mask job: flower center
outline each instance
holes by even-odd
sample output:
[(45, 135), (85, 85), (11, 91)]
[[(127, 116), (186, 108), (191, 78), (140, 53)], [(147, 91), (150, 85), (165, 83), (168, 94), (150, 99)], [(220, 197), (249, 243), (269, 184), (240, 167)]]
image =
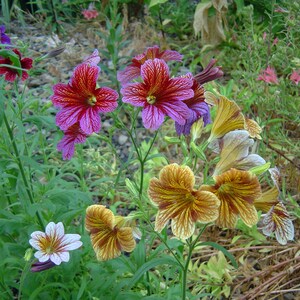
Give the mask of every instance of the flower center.
[(95, 96), (92, 95), (88, 97), (87, 102), (88, 105), (93, 106), (96, 104), (97, 100)]
[(147, 95), (146, 99), (149, 104), (151, 104), (151, 105), (156, 103), (156, 97), (152, 95), (148, 96)]

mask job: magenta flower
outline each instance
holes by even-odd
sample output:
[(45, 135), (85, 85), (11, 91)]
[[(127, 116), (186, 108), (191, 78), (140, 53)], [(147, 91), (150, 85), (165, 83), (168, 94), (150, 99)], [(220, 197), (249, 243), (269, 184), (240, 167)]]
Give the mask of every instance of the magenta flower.
[(297, 86), (300, 81), (300, 70), (293, 70), (293, 71), (290, 77), (290, 80), (296, 84)]
[(59, 83), (53, 86), (54, 95), (50, 97), (54, 105), (61, 108), (56, 117), (56, 124), (64, 131), (68, 130), (74, 124), (79, 123), (80, 128), (85, 135), (89, 135), (94, 132), (98, 132), (101, 127), (100, 112), (104, 113), (113, 111), (117, 106), (118, 93), (113, 89), (106, 87), (97, 88), (96, 83), (100, 71), (99, 67), (90, 64), (82, 63), (75, 68), (71, 79), (68, 84)]
[(5, 33), (5, 29), (6, 31), (5, 25), (0, 25), (0, 40), (1, 44), (8, 44), (10, 45), (11, 43), (11, 39), (10, 41), (9, 35), (8, 37)]
[(95, 49), (93, 53), (91, 55), (84, 59), (83, 63), (88, 64), (90, 64), (90, 66), (97, 66), (100, 61), (100, 58), (99, 53), (97, 49)]
[(132, 59), (132, 63), (128, 66), (122, 71), (119, 71), (117, 75), (117, 79), (121, 82), (122, 85), (141, 75), (141, 67), (145, 62), (146, 60), (151, 59), (159, 58), (165, 61), (181, 61), (183, 56), (179, 53), (177, 51), (169, 50), (165, 50), (161, 51), (158, 46), (148, 47), (147, 49), (144, 53), (136, 56)]
[(80, 144), (85, 142), (86, 140), (87, 135), (80, 129), (79, 123), (76, 123), (69, 128), (64, 132), (64, 136), (61, 141), (57, 144), (57, 150), (62, 152), (63, 159), (65, 160), (69, 160), (73, 157), (75, 149), (75, 144)]
[[(19, 56), (20, 65), (23, 70), (21, 70), (21, 80), (23, 81), (27, 79), (29, 75), (28, 74), (24, 69), (28, 70), (32, 68), (32, 64), (33, 60), (30, 58), (22, 58), (20, 51), (17, 49), (13, 49), (12, 51)], [(17, 69), (10, 68), (10, 67), (9, 67), (4, 66), (0, 67), (0, 75), (5, 75), (5, 80), (8, 81), (12, 82), (16, 79), (19, 74)], [(3, 64), (10, 65), (14, 66), (13, 62), (9, 59), (11, 58), (6, 58), (0, 57), (0, 65)]]
[(224, 74), (222, 70), (222, 67), (218, 66), (214, 67), (214, 66), (217, 61), (216, 59), (212, 59), (207, 66), (203, 71), (196, 75), (195, 75), (194, 79), (201, 85), (207, 82), (214, 80), (223, 76)]
[(144, 126), (148, 129), (156, 130), (160, 127), (164, 120), (165, 114), (183, 126), (190, 115), (190, 111), (187, 105), (182, 101), (193, 97), (194, 93), (192, 89), (193, 81), (189, 78), (170, 78), (168, 66), (163, 59), (149, 59), (141, 67), (141, 76), (144, 82), (138, 83), (133, 83), (125, 85), (121, 90), (123, 96), (122, 101), (136, 106), (143, 107), (142, 118)]
[(259, 76), (257, 79), (258, 80), (265, 81), (267, 83), (279, 84), (278, 79), (276, 75), (275, 70), (269, 66), (268, 65), (267, 69), (263, 70), (263, 71)]
[(189, 78), (194, 81), (193, 82), (192, 90), (194, 91), (194, 95), (192, 98), (183, 101), (188, 107), (190, 110), (190, 115), (184, 124), (180, 124), (177, 122), (175, 122), (175, 128), (178, 135), (185, 134), (183, 135), (188, 135), (190, 132), (192, 124), (202, 117), (204, 122), (204, 126), (211, 122), (210, 117), (210, 113), (208, 104), (205, 102), (204, 93), (204, 89), (193, 77), (191, 73), (188, 73), (185, 77)]
[(97, 17), (100, 14), (96, 11), (98, 10), (92, 9), (84, 9), (82, 12), (83, 15), (85, 19), (89, 20)]

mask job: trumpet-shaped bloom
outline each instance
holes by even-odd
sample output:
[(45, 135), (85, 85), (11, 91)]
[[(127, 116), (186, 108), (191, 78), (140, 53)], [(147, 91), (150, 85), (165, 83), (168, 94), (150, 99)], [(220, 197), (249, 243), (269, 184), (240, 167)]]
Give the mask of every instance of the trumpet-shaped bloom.
[(112, 211), (101, 205), (92, 205), (87, 208), (86, 213), (86, 228), (89, 232), (91, 237), (91, 241), (98, 260), (103, 260), (103, 261), (119, 257), (122, 251), (130, 252), (134, 250), (136, 243), (133, 236), (133, 228), (128, 226), (127, 227), (127, 222), (123, 222), (121, 217), (115, 217)]
[(234, 130), (239, 129), (244, 129), (245, 125), (245, 120), (240, 108), (235, 102), (230, 100), (223, 96), (220, 96), (220, 99), (218, 100), (217, 111), (215, 119), (212, 126), (211, 133), (209, 140), (211, 141), (215, 139), (223, 136), (227, 133)]
[(212, 59), (204, 70), (195, 76), (195, 80), (201, 85), (207, 82), (214, 80), (223, 76), (224, 74), (222, 70), (222, 67), (218, 66), (214, 67), (214, 66), (217, 61), (216, 59)]
[(97, 88), (96, 83), (100, 70), (100, 68), (90, 63), (84, 63), (77, 66), (74, 71), (72, 78), (68, 84), (59, 83), (53, 86), (54, 95), (50, 97), (54, 105), (61, 108), (56, 117), (56, 123), (60, 128), (60, 129), (65, 131), (73, 125), (79, 123), (80, 128), (84, 134), (89, 135), (100, 130), (101, 124), (99, 113), (102, 112), (104, 113), (113, 111), (117, 106), (118, 93), (110, 88), (106, 87)]
[(273, 206), (263, 219), (263, 223), (265, 226), (263, 229), (263, 233), (269, 237), (272, 233), (275, 233), (276, 238), (279, 243), (283, 245), (287, 244), (287, 240), (294, 240), (294, 227), (289, 215), (285, 207), (282, 202), (278, 202), (277, 204)]
[(222, 174), (214, 177), (215, 181), (215, 185), (213, 186), (204, 185), (200, 187), (200, 191), (208, 191), (213, 193), (217, 196), (221, 203), (219, 211), (219, 216), (215, 223), (221, 227), (234, 228), (239, 216), (248, 227), (255, 225), (258, 220), (257, 212), (254, 206), (254, 200), (260, 197), (261, 191), (259, 182), (256, 176), (250, 172), (232, 169)]
[(150, 180), (148, 192), (149, 197), (158, 208), (155, 225), (155, 230), (159, 232), (163, 229), (170, 219), (172, 220), (171, 226), (173, 234), (179, 238), (185, 239), (190, 237), (194, 232), (196, 222), (206, 223), (214, 221), (218, 218), (218, 210), (220, 203), (218, 199), (214, 194), (210, 192), (194, 190), (195, 178), (191, 169), (186, 166), (180, 166), (176, 164), (172, 164), (164, 167), (161, 171), (158, 178), (153, 178)]
[(220, 159), (215, 168), (213, 176), (218, 175), (223, 173), (233, 168), (241, 170), (248, 170), (253, 167), (262, 165), (266, 163), (263, 158), (256, 154), (249, 154), (249, 149), (254, 143), (253, 139), (249, 139), (249, 133), (245, 130), (235, 130), (226, 134), (223, 138), (218, 140), (218, 149), (214, 149), (215, 151), (220, 152)]
[(144, 53), (136, 56), (132, 59), (132, 63), (123, 70), (118, 72), (117, 76), (118, 80), (122, 83), (122, 85), (127, 83), (133, 79), (140, 76), (141, 74), (141, 67), (145, 62), (146, 60), (151, 59), (153, 59), (152, 60), (156, 58), (161, 59), (165, 61), (181, 61), (183, 56), (179, 53), (176, 51), (169, 50), (165, 50), (161, 51), (158, 46), (148, 47), (147, 49)]
[(86, 140), (87, 135), (82, 131), (79, 125), (79, 123), (76, 123), (69, 128), (65, 131), (64, 132), (64, 136), (61, 141), (57, 144), (57, 149), (62, 152), (63, 159), (65, 160), (69, 160), (73, 157), (75, 149), (75, 144), (80, 144), (85, 142)]
[(38, 250), (34, 256), (38, 259), (40, 263), (46, 263), (50, 266), (51, 265), (50, 261), (56, 265), (60, 265), (62, 261), (63, 262), (68, 262), (70, 257), (69, 255), (69, 251), (77, 249), (82, 246), (82, 242), (80, 240), (81, 236), (77, 234), (64, 234), (64, 225), (60, 222), (56, 224), (53, 222), (51, 222), (46, 226), (45, 233), (40, 231), (36, 231), (31, 234), (31, 238), (29, 242), (31, 246)]
[(276, 84), (276, 85), (279, 84), (277, 76), (274, 68), (272, 68), (269, 66), (264, 70), (262, 72), (257, 79), (258, 80), (263, 81), (267, 83)]
[(142, 116), (144, 126), (148, 129), (156, 130), (160, 127), (164, 120), (165, 114), (182, 125), (183, 125), (190, 115), (190, 111), (186, 104), (182, 101), (188, 99), (194, 96), (193, 90), (191, 89), (193, 82), (190, 78), (170, 78), (168, 66), (162, 59), (155, 59), (153, 60), (147, 60), (141, 67), (141, 75), (144, 82), (138, 83), (131, 83), (124, 86), (121, 90), (123, 96), (122, 101), (136, 106), (143, 107)]
[(5, 33), (5, 29), (6, 31), (5, 25), (0, 25), (0, 43), (3, 44), (8, 44), (10, 45), (11, 43), (11, 39), (10, 41), (9, 35), (8, 37)]
[[(20, 76), (22, 81), (26, 80), (29, 76), (27, 72), (25, 70), (28, 70), (32, 68), (32, 64), (33, 60), (30, 58), (22, 58), (22, 56), (19, 50), (18, 49), (14, 49), (12, 50), (19, 58), (20, 66), (23, 70), (19, 70), (12, 68), (4, 66), (0, 67), (0, 75), (5, 75), (5, 80), (8, 81), (12, 82), (16, 80), (17, 76)], [(6, 58), (0, 57), (0, 64), (4, 64), (14, 66), (14, 64), (11, 60), (10, 58)], [(21, 72), (21, 75), (19, 75), (19, 72)]]
[(182, 134), (186, 135), (190, 134), (191, 127), (193, 124), (195, 122), (202, 117), (204, 122), (204, 126), (211, 122), (210, 117), (210, 113), (208, 104), (205, 102), (204, 93), (204, 89), (193, 77), (191, 73), (188, 73), (188, 74), (183, 77), (189, 78), (194, 81), (193, 82), (192, 89), (194, 91), (194, 95), (192, 98), (183, 101), (188, 107), (190, 110), (190, 115), (188, 119), (186, 120), (184, 125), (182, 125), (177, 122), (175, 122), (175, 128), (178, 135)]

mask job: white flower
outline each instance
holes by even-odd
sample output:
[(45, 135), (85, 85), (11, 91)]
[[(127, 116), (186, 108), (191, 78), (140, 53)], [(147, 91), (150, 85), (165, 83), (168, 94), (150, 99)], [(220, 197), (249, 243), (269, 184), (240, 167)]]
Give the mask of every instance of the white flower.
[(63, 262), (68, 262), (70, 257), (68, 251), (77, 249), (82, 246), (82, 242), (80, 240), (81, 236), (78, 234), (64, 234), (64, 227), (61, 221), (56, 225), (54, 222), (50, 222), (46, 227), (45, 233), (40, 231), (36, 231), (31, 234), (31, 238), (29, 242), (31, 246), (38, 250), (34, 256), (41, 262), (52, 261), (55, 265), (59, 265)]

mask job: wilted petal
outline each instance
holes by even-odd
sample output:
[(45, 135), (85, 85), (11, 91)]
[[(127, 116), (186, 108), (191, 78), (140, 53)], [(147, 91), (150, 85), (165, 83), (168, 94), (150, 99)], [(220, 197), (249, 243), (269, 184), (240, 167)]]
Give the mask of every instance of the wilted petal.
[(278, 189), (279, 191), (280, 189), (281, 175), (279, 169), (276, 167), (272, 168), (271, 168), (268, 170), (274, 183)]
[(263, 220), (263, 222), (265, 226), (263, 229), (263, 233), (268, 236), (270, 236), (275, 231), (275, 235), (278, 242), (283, 245), (287, 244), (288, 239), (289, 240), (293, 240), (294, 238), (294, 227), (289, 215), (285, 207), (282, 202), (279, 202), (271, 208), (269, 212), (266, 215)]
[(219, 138), (223, 136), (227, 133), (234, 130), (239, 129), (244, 129), (245, 125), (245, 120), (240, 108), (235, 102), (228, 100), (225, 96), (220, 96), (218, 103), (216, 116), (211, 130), (211, 134), (209, 139), (210, 141), (214, 139)]
[(262, 133), (262, 129), (258, 124), (258, 123), (251, 119), (247, 118), (245, 118), (245, 128), (249, 133), (250, 137), (260, 139), (260, 140), (262, 139), (260, 135), (261, 131)]
[(221, 202), (219, 214), (219, 217), (215, 223), (221, 227), (233, 228), (239, 215), (246, 225), (251, 226), (257, 223), (258, 219), (257, 212), (254, 206), (254, 200), (260, 197), (261, 191), (259, 182), (256, 176), (249, 172), (232, 169), (222, 174), (214, 177), (215, 179), (215, 186), (201, 186), (199, 190), (204, 190), (209, 191), (215, 194)]

